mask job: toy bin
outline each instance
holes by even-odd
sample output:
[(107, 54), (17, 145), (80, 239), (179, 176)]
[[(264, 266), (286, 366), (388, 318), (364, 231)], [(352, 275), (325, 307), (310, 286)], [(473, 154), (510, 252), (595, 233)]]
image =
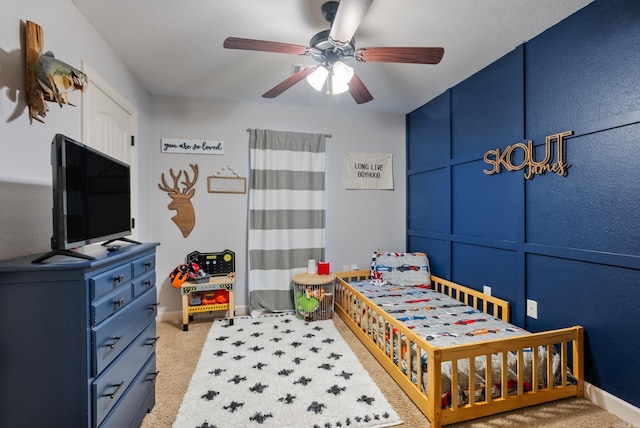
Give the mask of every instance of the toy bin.
[(308, 321), (327, 320), (332, 318), (334, 307), (334, 279), (333, 275), (300, 274), (293, 277), (293, 296), (295, 312), (297, 317), (302, 320)]

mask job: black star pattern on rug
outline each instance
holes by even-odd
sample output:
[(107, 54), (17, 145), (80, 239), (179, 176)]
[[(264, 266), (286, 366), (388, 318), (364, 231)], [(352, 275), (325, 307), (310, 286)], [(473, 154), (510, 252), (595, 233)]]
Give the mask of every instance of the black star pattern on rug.
[(312, 381), (312, 380), (313, 379), (302, 376), (298, 379), (299, 380), (292, 382), (295, 384), (301, 384), (306, 386), (307, 385)]
[(220, 376), (223, 372), (227, 371), (225, 369), (217, 368), (207, 372), (215, 376)]
[(289, 404), (293, 403), (296, 397), (296, 396), (289, 394), (288, 394), (284, 397), (279, 398), (279, 401), (285, 403), (285, 404)]
[(327, 370), (325, 371), (330, 371), (332, 370), (334, 366), (330, 364), (326, 363), (324, 363), (317, 367), (320, 369)]
[(317, 401), (313, 401), (309, 406), (307, 409), (309, 411), (318, 414), (322, 413), (326, 407), (326, 405), (324, 404), (318, 403)]
[(350, 373), (343, 371), (340, 373), (335, 375), (338, 377), (342, 377), (347, 380), (349, 380), (353, 374), (354, 373)]
[(295, 371), (287, 369), (283, 369), (278, 372), (278, 375), (283, 376), (288, 376), (294, 372)]
[(214, 398), (221, 393), (218, 392), (209, 390), (208, 392), (201, 397), (202, 398), (208, 401), (212, 400)]
[(228, 405), (222, 407), (226, 410), (228, 410), (232, 413), (236, 411), (243, 406), (244, 406), (244, 403), (240, 403), (233, 401)]
[(243, 381), (246, 381), (247, 379), (246, 377), (242, 377), (238, 375), (236, 375), (227, 382), (230, 382), (235, 383), (236, 385)]
[(268, 419), (273, 417), (274, 416), (270, 413), (268, 414), (256, 413), (254, 416), (250, 417), (250, 420), (256, 422), (260, 424), (262, 424)]
[(268, 385), (263, 385), (262, 383), (258, 383), (248, 389), (252, 392), (261, 393), (259, 394), (263, 393), (266, 388), (268, 388)]
[(372, 404), (374, 400), (372, 397), (368, 397), (368, 396), (363, 395), (356, 401), (360, 402), (364, 402), (370, 405)]
[[(210, 335), (211, 346), (203, 356), (209, 355), (206, 368), (198, 377), (203, 381), (199, 394), (193, 398), (200, 401), (196, 408), (206, 407), (211, 410), (201, 413), (191, 413), (192, 423), (179, 425), (188, 428), (217, 428), (293, 426), (327, 428), (350, 428), (370, 426), (389, 426), (399, 423), (386, 410), (393, 412), (388, 403), (375, 392), (376, 386), (361, 382), (368, 377), (349, 361), (354, 357), (333, 326), (324, 332), (323, 322), (306, 322), (289, 315), (278, 315), (234, 326), (226, 323)], [(212, 417), (217, 425), (208, 422)]]
[(327, 390), (327, 392), (337, 396), (338, 395), (346, 390), (346, 387), (339, 387), (339, 386), (334, 384), (332, 387)]

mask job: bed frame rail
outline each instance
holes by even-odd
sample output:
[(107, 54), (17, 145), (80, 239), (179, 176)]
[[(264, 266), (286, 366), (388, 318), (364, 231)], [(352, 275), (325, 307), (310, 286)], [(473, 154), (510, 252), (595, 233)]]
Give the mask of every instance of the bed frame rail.
[[(442, 348), (434, 347), (376, 305), (345, 282), (369, 278), (370, 271), (337, 272), (335, 311), (431, 422), (432, 428), (572, 396), (583, 397), (583, 329), (579, 326), (563, 329)], [(435, 289), (473, 307), (505, 320), (508, 320), (509, 308), (507, 302), (437, 277), (431, 277)], [(559, 380), (550, 382), (545, 381), (552, 378), (552, 359), (546, 358), (547, 350), (552, 350), (560, 361)], [(441, 369), (448, 364), (451, 375), (451, 393), (443, 395)], [(509, 355), (516, 359), (516, 380), (508, 379), (508, 370), (501, 369), (509, 366)], [(459, 391), (458, 376), (465, 376), (474, 380), (467, 391)], [(531, 373), (526, 376), (523, 369), (525, 356), (532, 359)], [(571, 366), (577, 383), (572, 384), (568, 375)], [(453, 397), (466, 397), (463, 405)], [(427, 362), (429, 370), (423, 372)], [(481, 371), (480, 380), (476, 375)]]
[(483, 293), (438, 277), (431, 275), (432, 289), (457, 300), (465, 304), (502, 320), (506, 322), (510, 322), (509, 305), (507, 301)]

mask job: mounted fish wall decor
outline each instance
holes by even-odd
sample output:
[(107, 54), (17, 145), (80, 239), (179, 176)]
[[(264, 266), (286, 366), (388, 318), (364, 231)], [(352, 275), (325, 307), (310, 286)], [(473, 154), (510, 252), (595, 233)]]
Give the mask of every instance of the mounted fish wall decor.
[(43, 119), (49, 109), (45, 101), (58, 103), (61, 108), (63, 104), (74, 105), (68, 102), (68, 92), (76, 90), (84, 91), (88, 84), (88, 79), (85, 73), (57, 59), (51, 51), (43, 53), (43, 32), (41, 27), (33, 22), (26, 21), (26, 81), (27, 103), (29, 107), (30, 118), (44, 123)]

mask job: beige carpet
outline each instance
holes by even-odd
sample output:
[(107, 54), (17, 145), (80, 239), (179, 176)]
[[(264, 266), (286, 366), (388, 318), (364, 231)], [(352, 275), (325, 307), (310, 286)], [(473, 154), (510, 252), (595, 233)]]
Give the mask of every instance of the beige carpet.
[[(160, 372), (156, 384), (156, 406), (145, 418), (141, 428), (167, 428), (172, 426), (198, 360), (207, 334), (214, 319), (205, 314), (199, 314), (190, 326), (188, 332), (183, 332), (181, 322), (169, 323), (159, 322), (157, 326), (157, 334), (160, 338), (157, 346), (157, 368)], [(528, 428), (543, 427), (563, 428), (567, 427), (594, 428), (633, 428), (630, 424), (596, 406), (585, 399), (567, 399), (556, 402), (451, 425), (449, 427), (503, 427), (524, 426)], [(404, 428), (429, 427), (428, 421), (360, 342), (355, 337), (336, 314), (333, 318), (337, 328), (389, 401), (404, 423), (398, 426)], [(213, 322), (224, 322), (217, 319)]]

